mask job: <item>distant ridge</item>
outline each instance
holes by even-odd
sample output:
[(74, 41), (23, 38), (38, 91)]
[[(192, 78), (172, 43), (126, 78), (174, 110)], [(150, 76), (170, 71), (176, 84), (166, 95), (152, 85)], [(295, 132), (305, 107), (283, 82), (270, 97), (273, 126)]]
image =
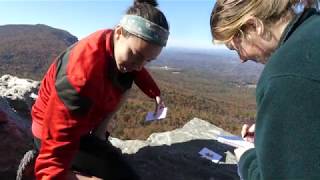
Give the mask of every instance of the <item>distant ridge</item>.
[(65, 49), (65, 48), (78, 41), (78, 38), (66, 31), (58, 29), (46, 25), (40, 24), (35, 25), (8, 25), (0, 26), (0, 75), (6, 74), (10, 74), (22, 77), (35, 79), (40, 80), (43, 76), (54, 57), (55, 57)]

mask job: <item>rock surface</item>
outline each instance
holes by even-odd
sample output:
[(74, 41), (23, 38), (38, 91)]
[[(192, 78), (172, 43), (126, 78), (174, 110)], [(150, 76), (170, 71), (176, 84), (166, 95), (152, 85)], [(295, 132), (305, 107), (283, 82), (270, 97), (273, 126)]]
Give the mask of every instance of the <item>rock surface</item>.
[(27, 120), (18, 116), (16, 112), (11, 108), (8, 102), (4, 98), (0, 98), (0, 140), (1, 138), (0, 145), (0, 180), (10, 180), (15, 179), (15, 175), (19, 162), (26, 150), (30, 149), (32, 145), (31, 142), (31, 134), (30, 130), (26, 127), (24, 122), (28, 121)]
[[(40, 82), (31, 80), (29, 79), (22, 79), (9, 75), (3, 75), (0, 79), (0, 96), (2, 96), (9, 102), (11, 107), (21, 116), (26, 119), (30, 119), (30, 116), (31, 108), (34, 102), (39, 86)], [(27, 121), (23, 123), (30, 125), (30, 121)]]
[[(229, 133), (203, 120), (195, 118), (181, 128), (169, 132), (157, 133), (152, 134), (146, 141), (136, 140), (130, 140), (124, 141), (114, 138), (110, 138), (111, 143), (122, 150), (129, 162), (143, 179), (141, 180), (164, 180), (168, 179), (177, 180), (228, 180), (239, 179), (237, 172), (236, 161), (232, 152), (234, 148), (216, 141), (217, 135), (230, 135)], [(214, 163), (201, 157), (198, 153), (204, 146), (223, 156), (223, 159), (218, 163)]]
[(31, 94), (36, 92), (39, 84), (39, 82), (26, 79), (20, 79), (16, 77), (8, 75), (5, 75), (0, 78), (0, 137), (0, 180), (10, 180), (15, 179), (16, 171), (20, 160), (25, 152), (32, 147), (32, 138), (30, 128), (31, 122), (30, 113), (31, 107), (34, 101), (34, 98), (30, 97)]

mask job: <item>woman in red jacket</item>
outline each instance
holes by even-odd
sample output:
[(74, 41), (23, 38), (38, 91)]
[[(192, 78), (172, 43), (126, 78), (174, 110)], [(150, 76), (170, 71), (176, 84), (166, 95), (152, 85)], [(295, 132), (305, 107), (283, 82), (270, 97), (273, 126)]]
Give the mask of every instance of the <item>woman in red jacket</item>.
[[(131, 88), (133, 82), (147, 95), (155, 100), (157, 107), (163, 105), (160, 96), (160, 91), (148, 72), (144, 67), (145, 64), (155, 59), (166, 44), (169, 34), (167, 21), (163, 13), (156, 7), (158, 3), (154, 0), (136, 0), (123, 17), (119, 25), (112, 30), (100, 30), (83, 39), (70, 47), (59, 56), (50, 67), (43, 80), (39, 92), (39, 96), (32, 109), (32, 131), (39, 146), (39, 154), (36, 160), (35, 168), (36, 180), (62, 180), (70, 178), (72, 174), (69, 169), (78, 165), (74, 162), (81, 153), (82, 147), (87, 150), (101, 141), (105, 142), (106, 123), (117, 109), (126, 92)], [(89, 170), (86, 172), (104, 179), (134, 179), (135, 174), (121, 173), (123, 177), (114, 177), (104, 172), (93, 173)], [(106, 164), (105, 171), (112, 166), (109, 161), (113, 158), (106, 152), (99, 152)], [(98, 150), (94, 150), (96, 154), (92, 156), (97, 158)], [(88, 167), (77, 167), (81, 170)]]

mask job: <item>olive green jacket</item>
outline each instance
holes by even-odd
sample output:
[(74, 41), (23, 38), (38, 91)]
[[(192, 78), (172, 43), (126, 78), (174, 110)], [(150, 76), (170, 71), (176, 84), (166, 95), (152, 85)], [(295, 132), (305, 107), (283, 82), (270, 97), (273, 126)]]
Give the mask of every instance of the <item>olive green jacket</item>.
[(259, 80), (256, 92), (257, 108), (256, 133), (255, 148), (244, 153), (239, 162), (239, 171), (244, 180), (320, 180), (320, 16), (314, 9), (308, 9), (299, 15), (290, 22), (282, 36), (278, 49), (271, 55)]

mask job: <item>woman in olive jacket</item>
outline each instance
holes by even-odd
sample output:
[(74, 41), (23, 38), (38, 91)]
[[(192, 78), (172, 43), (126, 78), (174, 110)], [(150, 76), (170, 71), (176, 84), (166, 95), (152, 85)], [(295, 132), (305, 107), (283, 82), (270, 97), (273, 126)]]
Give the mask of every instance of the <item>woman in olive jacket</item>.
[[(255, 148), (249, 149), (236, 149), (235, 153), (239, 162), (239, 175), (246, 180), (297, 180), (320, 179), (320, 105), (320, 17), (315, 9), (306, 9), (299, 13), (294, 9), (301, 1), (293, 0), (217, 0), (211, 16), (211, 29), (214, 40), (225, 44), (229, 49), (237, 51), (243, 63), (250, 60), (265, 64), (265, 68), (261, 75), (256, 91), (257, 113), (254, 140)], [(243, 134), (249, 131), (249, 125), (244, 125)], [(250, 137), (245, 140), (254, 138)]]

